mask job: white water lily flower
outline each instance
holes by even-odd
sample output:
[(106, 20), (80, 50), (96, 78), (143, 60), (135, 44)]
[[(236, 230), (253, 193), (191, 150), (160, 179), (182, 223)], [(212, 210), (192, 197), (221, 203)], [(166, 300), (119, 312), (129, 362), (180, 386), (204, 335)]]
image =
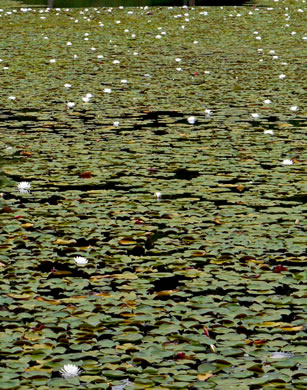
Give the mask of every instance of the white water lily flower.
[(280, 76), (279, 74), (279, 79), (283, 79), (287, 76), (285, 74), (281, 74)]
[(213, 112), (209, 109), (205, 109), (204, 111), (207, 116), (210, 116), (212, 113)]
[(255, 119), (259, 118), (259, 114), (257, 113), (252, 113), (251, 116)]
[(63, 85), (65, 86), (63, 87), (67, 88), (67, 89), (71, 87), (71, 84), (67, 83)]
[(214, 344), (211, 344), (210, 347), (211, 352), (216, 353), (217, 349), (216, 351), (216, 348)]
[(267, 99), (263, 101), (265, 102), (263, 103), (267, 104), (271, 104), (273, 102), (269, 99)]
[(194, 116), (192, 116), (187, 119), (188, 121), (188, 123), (193, 124), (194, 124), (196, 120)]
[(68, 108), (71, 108), (75, 106), (75, 103), (73, 102), (68, 102), (67, 105)]
[(292, 111), (297, 111), (298, 107), (299, 106), (291, 106), (290, 109)]
[(64, 367), (60, 369), (60, 372), (61, 374), (65, 379), (77, 376), (81, 373), (81, 370), (76, 365), (72, 364), (65, 364)]
[(114, 121), (113, 124), (113, 126), (117, 127), (118, 125), (119, 127), (120, 122), (118, 121)]
[(267, 134), (274, 135), (274, 131), (269, 129), (270, 130), (266, 130), (265, 129), (264, 134)]
[(158, 201), (162, 195), (162, 193), (160, 192), (155, 192), (154, 194), (157, 199)]
[(50, 59), (50, 63), (56, 63), (56, 59)]
[(74, 262), (75, 261), (77, 265), (85, 265), (89, 262), (88, 261), (85, 257), (77, 256), (74, 258)]
[(106, 93), (110, 93), (113, 91), (109, 88), (105, 88), (104, 91)]
[(71, 46), (72, 44), (69, 40), (66, 44), (66, 46)]
[(121, 83), (125, 83), (123, 84), (127, 83), (127, 80), (126, 79), (122, 79), (121, 82)]
[(290, 159), (287, 159), (283, 160), (282, 164), (285, 165), (292, 165), (293, 163), (294, 162)]
[(18, 187), (19, 192), (22, 193), (29, 193), (31, 186), (31, 184), (29, 182), (23, 181), (24, 182), (20, 182), (17, 187)]
[(17, 99), (16, 98), (15, 96), (9, 96), (8, 99), (13, 100)]
[(281, 359), (294, 356), (292, 353), (284, 352), (275, 352), (269, 357), (272, 359)]

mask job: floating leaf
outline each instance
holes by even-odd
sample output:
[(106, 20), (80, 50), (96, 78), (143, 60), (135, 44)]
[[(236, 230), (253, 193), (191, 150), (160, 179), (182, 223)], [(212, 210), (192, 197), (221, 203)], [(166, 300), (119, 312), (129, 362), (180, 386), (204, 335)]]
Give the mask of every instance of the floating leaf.
[(197, 375), (197, 379), (200, 381), (207, 381), (209, 378), (213, 376), (213, 374), (209, 373), (205, 373), (207, 374), (199, 374)]
[(76, 244), (76, 240), (72, 239), (67, 240), (63, 239), (58, 239), (54, 241), (53, 240), (53, 244), (58, 245), (71, 245)]
[(89, 171), (85, 172), (84, 172), (79, 175), (80, 178), (90, 178), (92, 177), (92, 173)]

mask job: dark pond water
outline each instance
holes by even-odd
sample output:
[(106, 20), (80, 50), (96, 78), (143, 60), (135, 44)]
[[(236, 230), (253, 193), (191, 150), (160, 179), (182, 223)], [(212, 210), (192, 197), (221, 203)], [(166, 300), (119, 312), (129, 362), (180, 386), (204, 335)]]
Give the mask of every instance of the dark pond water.
[(197, 6), (220, 6), (224, 5), (228, 6), (241, 5), (251, 4), (253, 2), (249, 0), (24, 0), (22, 3), (32, 5), (39, 5), (51, 7), (60, 7), (58, 8), (67, 7), (91, 7), (126, 6), (180, 6), (184, 5)]

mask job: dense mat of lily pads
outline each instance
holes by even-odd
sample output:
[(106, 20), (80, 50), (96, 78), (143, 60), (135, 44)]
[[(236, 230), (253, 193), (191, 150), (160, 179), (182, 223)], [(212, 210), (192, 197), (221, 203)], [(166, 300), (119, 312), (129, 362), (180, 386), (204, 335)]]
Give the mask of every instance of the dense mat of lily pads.
[(302, 1), (271, 1), (266, 7), (218, 8), (38, 9), (4, 7), (0, 13), (1, 34), (7, 38), (0, 41), (0, 103), (1, 188), (0, 209), (1, 340), (0, 389), (267, 389), (306, 389), (306, 340), (304, 330), (306, 311), (304, 224), (304, 133), (305, 128), (303, 48), (307, 38), (303, 31), (304, 11)]

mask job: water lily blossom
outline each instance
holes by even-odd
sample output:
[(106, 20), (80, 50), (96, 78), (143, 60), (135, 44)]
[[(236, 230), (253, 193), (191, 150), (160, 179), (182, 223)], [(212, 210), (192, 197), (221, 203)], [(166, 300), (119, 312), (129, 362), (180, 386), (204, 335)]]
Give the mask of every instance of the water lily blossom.
[(161, 197), (162, 195), (162, 193), (161, 192), (155, 192), (154, 194), (158, 201)]
[(292, 353), (286, 352), (273, 352), (271, 356), (269, 357), (272, 359), (282, 359), (294, 356)]
[(294, 162), (290, 159), (287, 159), (283, 160), (282, 164), (285, 165), (292, 165), (293, 163)]
[(274, 135), (274, 131), (270, 129), (266, 130), (265, 129), (264, 134), (267, 134)]
[(193, 124), (197, 121), (196, 120), (194, 116), (192, 116), (187, 119), (188, 121), (188, 123)]
[(18, 187), (19, 192), (22, 193), (29, 193), (29, 192), (31, 188), (31, 184), (29, 182), (23, 181), (24, 182), (20, 182), (17, 187)]
[(75, 103), (73, 102), (68, 102), (67, 105), (68, 108), (71, 108), (75, 106)]
[(62, 368), (60, 370), (61, 375), (65, 378), (65, 379), (70, 378), (77, 376), (81, 373), (81, 370), (76, 365), (72, 364), (67, 364)]
[(74, 259), (74, 260), (78, 266), (79, 265), (82, 266), (82, 265), (86, 265), (88, 262), (88, 261), (85, 257), (77, 256)]
[(91, 97), (91, 95), (90, 97), (88, 93), (85, 97), (82, 97), (82, 101), (85, 103), (88, 103), (90, 101)]

